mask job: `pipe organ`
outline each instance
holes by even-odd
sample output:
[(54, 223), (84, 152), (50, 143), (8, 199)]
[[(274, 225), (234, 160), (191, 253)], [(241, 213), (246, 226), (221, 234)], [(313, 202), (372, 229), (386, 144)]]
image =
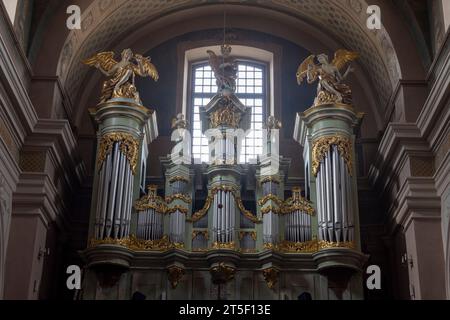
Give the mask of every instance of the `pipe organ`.
[(157, 196), (157, 186), (152, 185), (148, 187), (148, 194), (136, 202), (135, 206), (137, 213), (137, 230), (136, 234), (137, 238), (145, 240), (152, 240), (161, 239), (163, 235), (165, 206), (164, 201), (161, 197)]
[(234, 196), (231, 190), (224, 189), (217, 191), (213, 198), (213, 209), (212, 213), (213, 229), (213, 241), (221, 243), (229, 243), (234, 242), (235, 222), (236, 211), (235, 210), (235, 201)]
[(295, 187), (292, 191), (292, 198), (287, 199), (285, 208), (283, 209), (284, 213), (285, 227), (285, 240), (293, 242), (306, 242), (312, 240), (311, 219), (312, 214), (313, 216), (314, 210), (309, 202), (301, 197), (301, 188)]
[[(340, 103), (320, 103), (297, 115), (293, 138), (302, 145), (305, 168), (305, 179), (291, 181), (289, 173), (290, 160), (278, 155), (278, 131), (282, 124), (272, 116), (267, 118), (264, 151), (255, 164), (239, 163), (240, 143), (239, 135), (249, 129), (252, 110), (241, 102), (234, 94), (233, 62), (227, 54), (227, 47), (222, 47), (226, 63), (215, 66), (212, 70), (223, 70), (230, 78), (220, 85), (217, 93), (206, 106), (200, 107), (201, 130), (209, 140), (209, 163), (178, 163), (169, 156), (160, 158), (163, 171), (163, 180), (141, 181), (145, 160), (140, 158), (153, 151), (151, 147), (142, 148), (157, 136), (155, 112), (145, 108), (135, 99), (113, 97), (100, 103), (91, 113), (98, 125), (98, 146), (94, 182), (89, 246), (83, 254), (88, 265), (96, 268), (97, 273), (104, 264), (134, 276), (119, 278), (123, 287), (148, 288), (147, 279), (154, 290), (147, 294), (179, 298), (206, 297), (213, 291), (211, 286), (218, 286), (217, 291), (230, 297), (249, 288), (266, 299), (275, 298), (282, 287), (285, 292), (298, 290), (292, 285), (300, 277), (318, 285), (309, 288), (315, 298), (326, 298), (334, 287), (328, 285), (328, 276), (333, 275), (333, 282), (342, 270), (345, 286), (339, 290), (351, 290), (351, 298), (359, 298), (362, 293), (361, 269), (366, 259), (360, 251), (354, 144), (354, 130), (360, 123), (362, 115), (354, 111), (353, 106)], [(183, 114), (172, 121), (172, 129), (188, 130)], [(86, 298), (95, 298), (98, 291), (89, 287), (85, 291)], [(138, 187), (148, 182), (152, 183), (146, 191)], [(258, 279), (266, 280), (267, 288), (262, 288)], [(227, 285), (230, 281), (236, 281), (232, 291)], [(191, 159), (184, 150), (181, 159)], [(305, 193), (298, 187), (303, 180)], [(96, 277), (96, 273), (90, 272), (87, 277)], [(218, 85), (224, 77), (217, 77)], [(350, 280), (347, 270), (353, 274)]]
[(92, 210), (95, 217), (92, 234), (95, 239), (119, 239), (128, 237), (130, 233), (133, 203), (139, 190), (141, 179), (141, 168), (137, 165), (140, 161), (143, 151), (142, 144), (153, 140), (157, 134), (155, 113), (133, 102), (120, 99), (112, 99), (106, 102), (100, 103), (97, 107), (90, 110), (91, 115), (98, 126), (98, 144), (97, 159), (94, 178), (93, 205)]
[[(337, 144), (331, 144), (320, 161), (315, 173), (316, 179), (316, 187), (318, 214), (319, 239), (328, 241), (341, 242), (354, 241), (354, 235), (353, 211), (351, 200), (347, 198), (352, 194), (352, 183), (349, 168), (342, 155), (349, 152), (350, 143), (348, 138), (337, 137), (333, 137), (335, 143), (341, 144), (340, 151)], [(323, 137), (315, 143), (315, 148), (320, 148), (319, 144), (331, 142), (328, 137)]]

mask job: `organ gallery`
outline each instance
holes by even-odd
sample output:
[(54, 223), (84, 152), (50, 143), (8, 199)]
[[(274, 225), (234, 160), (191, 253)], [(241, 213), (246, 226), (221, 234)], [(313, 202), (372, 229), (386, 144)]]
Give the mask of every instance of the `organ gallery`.
[[(321, 1), (225, 1), (87, 0), (81, 1), (1, 0), (0, 9), (0, 299), (131, 300), (297, 300), (448, 299), (450, 290), (449, 181), (450, 111), (448, 103), (450, 9), (446, 0), (404, 1), (325, 0)], [(214, 315), (218, 311), (186, 301), (182, 309), (185, 315)], [(253, 306), (236, 304), (246, 316)]]

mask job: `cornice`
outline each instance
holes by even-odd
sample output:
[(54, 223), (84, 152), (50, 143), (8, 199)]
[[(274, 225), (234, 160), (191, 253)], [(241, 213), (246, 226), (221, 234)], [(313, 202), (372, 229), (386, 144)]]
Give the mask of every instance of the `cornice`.
[(436, 219), (440, 218), (440, 198), (437, 196), (435, 186), (434, 179), (431, 177), (408, 177), (402, 185), (397, 193), (395, 200), (391, 205), (388, 211), (389, 221), (388, 228), (392, 233), (397, 225), (401, 225), (406, 229), (414, 218), (415, 219), (419, 217), (423, 219)]
[(62, 227), (70, 225), (65, 221), (66, 217), (60, 214), (67, 211), (67, 207), (61, 198), (56, 187), (53, 182), (53, 180), (48, 174), (42, 173), (22, 173), (16, 191), (13, 195), (13, 215), (22, 215), (31, 216), (36, 215), (43, 221), (44, 225), (48, 227), (50, 223), (54, 221)]
[[(429, 140), (433, 146), (435, 140), (439, 136), (440, 130), (436, 130), (437, 124), (445, 124), (448, 120), (450, 116), (450, 112), (447, 112), (446, 117), (443, 117), (444, 113), (442, 111), (449, 105), (450, 89), (449, 91), (450, 83), (450, 30), (447, 33), (446, 39), (430, 69), (427, 79), (432, 85), (430, 92), (422, 110), (417, 119), (417, 126), (420, 130), (423, 136)], [(432, 137), (427, 136), (432, 135)]]
[(427, 142), (422, 137), (419, 130), (415, 124), (409, 123), (390, 123), (386, 129), (379, 146), (376, 158), (369, 170), (369, 180), (374, 185), (380, 185), (384, 179), (385, 183), (382, 188), (383, 192), (395, 173), (398, 173), (401, 169), (406, 157), (409, 154), (430, 154), (430, 150)]
[[(27, 133), (31, 132), (37, 120), (37, 114), (28, 95), (28, 86), (32, 73), (31, 68), (25, 55), (16, 37), (4, 7), (0, 4), (0, 53), (0, 74), (2, 81), (8, 92), (8, 95), (14, 107), (11, 111), (17, 113)], [(13, 62), (12, 57), (16, 58)]]

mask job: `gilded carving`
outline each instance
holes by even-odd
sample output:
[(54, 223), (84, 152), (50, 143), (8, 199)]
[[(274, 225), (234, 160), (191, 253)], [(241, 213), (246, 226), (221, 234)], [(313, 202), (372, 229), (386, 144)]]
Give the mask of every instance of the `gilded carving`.
[(276, 203), (277, 205), (282, 206), (283, 204), (283, 200), (278, 197), (277, 195), (271, 194), (267, 194), (267, 195), (258, 200), (257, 204), (260, 206), (264, 205), (266, 202), (270, 200)]
[(157, 185), (151, 185), (149, 186), (148, 187), (148, 193), (136, 201), (134, 205), (135, 209), (139, 212), (140, 211), (144, 211), (148, 209), (153, 209), (158, 212), (162, 213), (166, 213), (167, 207), (162, 198), (156, 194), (157, 189)]
[(113, 51), (99, 53), (83, 61), (84, 64), (97, 68), (105, 75), (110, 78), (103, 82), (101, 102), (105, 102), (112, 98), (127, 98), (134, 99), (137, 103), (141, 104), (138, 91), (135, 86), (135, 76), (138, 75), (142, 77), (150, 77), (157, 81), (159, 76), (155, 66), (151, 62), (150, 57), (145, 57), (139, 54), (135, 54), (129, 49), (124, 49), (121, 54), (121, 61), (115, 61)]
[(240, 231), (239, 234), (239, 238), (241, 241), (246, 234), (250, 234), (251, 237), (255, 242), (257, 238), (257, 234), (256, 231)]
[(192, 233), (192, 239), (196, 238), (199, 235), (203, 235), (205, 239), (209, 239), (209, 235), (208, 230), (193, 230)]
[(138, 159), (139, 143), (138, 139), (132, 136), (131, 134), (122, 132), (110, 132), (112, 133), (107, 133), (102, 136), (100, 141), (97, 159), (97, 165), (100, 171), (101, 166), (108, 154), (112, 152), (114, 143), (120, 143), (119, 149), (126, 157), (130, 165), (132, 171), (134, 176), (136, 173), (137, 161)]
[(275, 214), (283, 213), (282, 212), (282, 210), (278, 207), (270, 205), (267, 206), (262, 208), (261, 207), (261, 212), (263, 215), (268, 213), (271, 212)]
[(178, 211), (184, 214), (187, 214), (189, 210), (187, 210), (189, 209), (182, 206), (176, 205), (172, 207), (167, 207), (165, 212), (166, 214), (170, 214), (175, 212)]
[(279, 184), (281, 183), (279, 178), (275, 176), (265, 176), (265, 177), (261, 179), (260, 183), (263, 184), (269, 182), (270, 182), (274, 183)]
[(278, 270), (274, 268), (268, 268), (263, 270), (263, 276), (266, 282), (269, 289), (273, 289), (278, 280)]
[(355, 242), (333, 242), (322, 240), (318, 240), (313, 236), (313, 240), (302, 242), (296, 242), (288, 241), (284, 240), (277, 244), (271, 243), (264, 243), (264, 249), (269, 250), (278, 251), (284, 253), (314, 253), (324, 249), (333, 248), (344, 248), (355, 249)]
[[(353, 71), (350, 65), (343, 75), (341, 72), (346, 65), (359, 57), (358, 53), (342, 49), (336, 51), (332, 62), (330, 63), (327, 54), (311, 55), (304, 60), (298, 67), (296, 75), (298, 84), (300, 85), (306, 77), (308, 84), (315, 82), (318, 79), (317, 95), (314, 104), (315, 106), (323, 104), (343, 103), (350, 105), (352, 104), (351, 90), (349, 86), (343, 82), (347, 77), (349, 73)], [(316, 58), (319, 64), (314, 63)]]
[(241, 117), (240, 111), (233, 105), (231, 100), (229, 100), (229, 103), (224, 106), (219, 108), (215, 111), (210, 114), (211, 128), (215, 128), (219, 126), (226, 126), (234, 128), (238, 128)]
[(314, 239), (309, 241), (303, 242), (299, 242), (283, 241), (275, 246), (275, 250), (288, 253), (311, 253), (316, 252), (323, 249), (332, 248), (347, 248), (354, 249), (356, 245), (352, 242), (332, 242), (321, 240)]
[(212, 249), (228, 249), (233, 250), (237, 247), (236, 246), (234, 242), (217, 242), (217, 241), (212, 244)]
[(315, 211), (311, 203), (302, 197), (301, 196), (301, 192), (300, 188), (296, 187), (295, 186), (292, 190), (293, 192), (293, 196), (287, 199), (286, 200), (283, 205), (281, 209), (281, 213), (285, 214), (290, 213), (296, 211), (301, 211), (306, 213), (310, 215), (313, 215)]
[(191, 203), (191, 198), (190, 196), (186, 194), (177, 193), (165, 197), (165, 200), (167, 204), (171, 203), (172, 202), (177, 199), (178, 199), (188, 204)]
[(210, 193), (206, 199), (205, 203), (203, 208), (193, 214), (190, 220), (194, 222), (202, 218), (205, 214), (206, 215), (212, 203), (215, 194), (220, 190), (225, 191), (232, 192), (237, 206), (244, 216), (251, 221), (255, 223), (260, 223), (261, 221), (254, 215), (248, 210), (243, 206), (242, 200), (236, 189), (236, 188), (224, 185), (222, 186), (216, 186), (211, 189)]
[(324, 158), (326, 154), (330, 149), (332, 145), (336, 145), (340, 155), (344, 159), (350, 176), (352, 175), (352, 165), (353, 167), (352, 158), (353, 151), (352, 144), (350, 138), (339, 135), (333, 135), (329, 136), (323, 136), (317, 139), (313, 142), (312, 151), (312, 172), (315, 177), (319, 171), (320, 167), (320, 163)]
[(185, 177), (181, 176), (174, 176), (169, 179), (169, 183), (171, 184), (177, 181), (180, 181), (188, 183), (189, 181), (189, 179)]
[(211, 268), (210, 271), (213, 281), (213, 283), (225, 283), (233, 279), (235, 275), (235, 268), (229, 266), (222, 262), (218, 265), (214, 267)]
[(134, 251), (166, 251), (175, 248), (181, 249), (185, 246), (181, 243), (175, 243), (170, 241), (167, 235), (164, 235), (161, 239), (151, 240), (147, 240), (139, 239), (134, 235), (125, 238), (115, 239), (111, 238), (99, 239), (91, 239), (89, 243), (89, 247), (95, 247), (102, 244), (119, 245), (127, 248)]
[(172, 289), (175, 289), (177, 286), (179, 282), (184, 275), (185, 274), (185, 270), (183, 268), (176, 266), (172, 266), (168, 268), (168, 279), (171, 285)]

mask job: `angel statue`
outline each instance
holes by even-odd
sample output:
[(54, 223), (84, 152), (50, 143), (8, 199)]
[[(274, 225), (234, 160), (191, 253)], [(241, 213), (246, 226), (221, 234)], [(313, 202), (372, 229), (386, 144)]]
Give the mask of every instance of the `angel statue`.
[[(313, 105), (332, 103), (338, 103), (351, 104), (352, 102), (350, 87), (342, 82), (354, 69), (349, 66), (343, 75), (341, 72), (346, 65), (346, 64), (354, 60), (359, 57), (358, 53), (340, 49), (335, 52), (333, 61), (330, 63), (327, 54), (311, 55), (302, 62), (298, 68), (296, 75), (299, 86), (303, 81), (306, 76), (307, 80), (307, 83), (310, 84), (319, 79), (317, 90), (317, 96)], [(315, 64), (314, 60), (316, 57), (319, 64)]]
[(180, 113), (178, 113), (175, 118), (172, 118), (171, 123), (171, 128), (174, 129), (186, 128), (188, 123), (186, 119), (185, 121), (185, 117), (184, 114)]
[(209, 57), (209, 63), (216, 79), (216, 83), (218, 88), (218, 93), (221, 93), (223, 96), (228, 97), (235, 92), (236, 88), (237, 71), (238, 69), (237, 64), (232, 57), (230, 57), (231, 50), (231, 46), (225, 44), (221, 46), (221, 50), (222, 56), (218, 57), (212, 50), (207, 50)]
[(118, 63), (114, 58), (114, 52), (111, 51), (99, 53), (90, 58), (83, 61), (84, 64), (95, 67), (101, 71), (106, 76), (110, 78), (103, 82), (101, 101), (102, 103), (112, 98), (129, 98), (134, 99), (137, 103), (141, 104), (138, 91), (135, 86), (135, 74), (144, 77), (149, 76), (157, 81), (159, 77), (156, 67), (151, 62), (150, 57), (145, 57), (139, 54), (135, 54), (129, 49), (124, 49), (121, 54), (121, 59)]

